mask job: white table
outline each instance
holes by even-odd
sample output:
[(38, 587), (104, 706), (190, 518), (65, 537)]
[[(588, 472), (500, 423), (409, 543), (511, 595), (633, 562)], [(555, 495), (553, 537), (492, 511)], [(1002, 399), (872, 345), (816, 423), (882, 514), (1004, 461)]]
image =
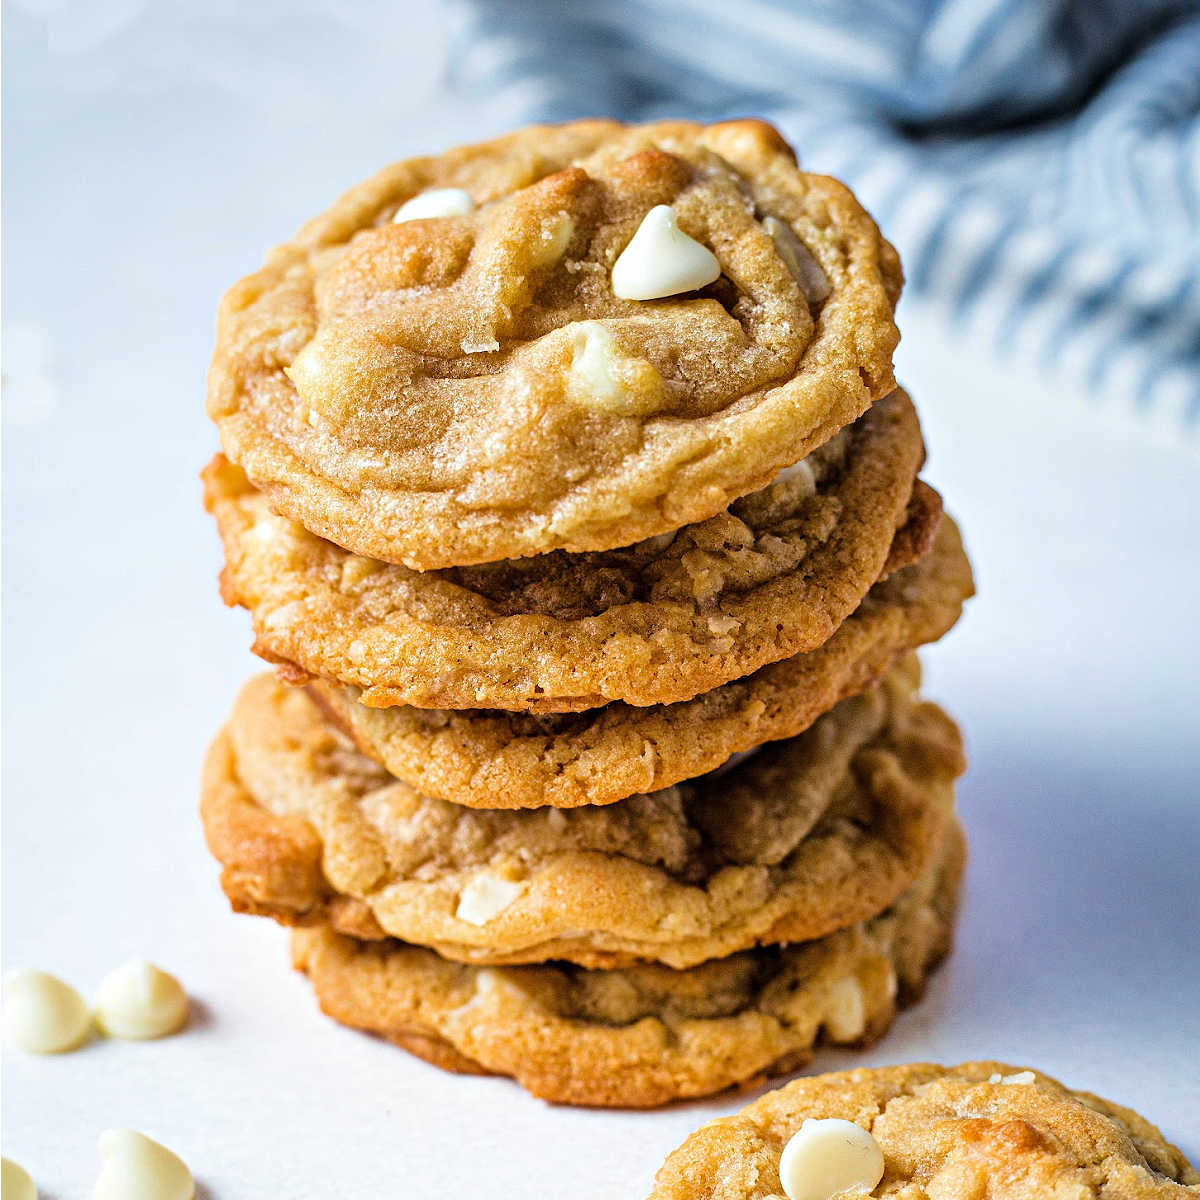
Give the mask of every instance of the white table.
[[(195, 3), (190, 22), (133, 4), (100, 3), (52, 25), (53, 55), (31, 0), (6, 15), (6, 249), (4, 965), (54, 969), (88, 990), (125, 957), (144, 953), (177, 972), (197, 998), (199, 1018), (185, 1035), (154, 1044), (97, 1043), (59, 1059), (4, 1053), (3, 1145), (55, 1200), (86, 1196), (97, 1169), (96, 1136), (105, 1127), (128, 1124), (164, 1141), (189, 1161), (209, 1199), (396, 1196), (535, 1195), (538, 1180), (559, 1180), (577, 1200), (643, 1195), (662, 1157), (702, 1120), (741, 1106), (740, 1096), (643, 1115), (552, 1109), (505, 1081), (455, 1078), (319, 1017), (306, 982), (288, 969), (283, 930), (228, 913), (194, 813), (200, 757), (252, 661), (246, 616), (222, 609), (214, 585), (220, 557), (195, 476), (216, 443), (202, 412), (203, 379), (218, 292), (341, 187), (391, 158), (496, 130), (510, 118), (438, 99), (435, 19), (417, 6), (384, 37), (312, 10), (291, 22)], [(821, 1054), (816, 1067), (994, 1056), (1031, 1064), (1140, 1109), (1200, 1160), (1200, 784), (1200, 654), (1196, 646), (1200, 486), (1194, 449), (1107, 421), (1060, 380), (1045, 380), (909, 299), (902, 310), (901, 370), (923, 412), (931, 454), (927, 477), (944, 491), (976, 558), (980, 592), (959, 629), (928, 654), (928, 690), (963, 721), (973, 759), (960, 799), (974, 849), (958, 950), (920, 1005), (866, 1055)]]

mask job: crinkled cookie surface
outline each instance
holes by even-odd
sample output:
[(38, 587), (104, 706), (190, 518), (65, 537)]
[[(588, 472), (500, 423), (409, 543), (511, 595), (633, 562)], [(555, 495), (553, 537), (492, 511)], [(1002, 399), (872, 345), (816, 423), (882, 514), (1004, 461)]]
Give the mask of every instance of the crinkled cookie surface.
[(883, 1151), (886, 1174), (870, 1196), (900, 1200), (1183, 1200), (1200, 1195), (1200, 1176), (1154, 1126), (1135, 1113), (1085, 1092), (1073, 1091), (1039, 1072), (998, 1062), (975, 1062), (949, 1067), (923, 1063), (802, 1078), (759, 1099), (737, 1114), (705, 1125), (666, 1160), (649, 1200), (774, 1200), (782, 1195), (778, 1169), (783, 1146), (806, 1118), (842, 1118), (869, 1129)]
[[(815, 449), (893, 388), (894, 308), (901, 284), (898, 258), (850, 192), (834, 180), (802, 172), (778, 132), (758, 121), (637, 126), (589, 121), (523, 130), (494, 141), (395, 164), (349, 192), (224, 296), (206, 403), (226, 453), (281, 512), (310, 531), (363, 555), (424, 570), (545, 553), (610, 549), (711, 517)], [(701, 290), (651, 301), (620, 300), (609, 282), (612, 266), (652, 206), (670, 204), (683, 231), (711, 249), (721, 264), (721, 278)], [(470, 214), (393, 222), (400, 205), (428, 188), (467, 190), (478, 208)]]
[(685, 700), (771, 662), (813, 649), (829, 637), (881, 575), (926, 551), (941, 509), (936, 493), (914, 482), (924, 454), (919, 425), (909, 397), (898, 390), (765, 489), (702, 522), (617, 550), (582, 555), (559, 552), (480, 566), (421, 572), (352, 554), (272, 512), (266, 496), (250, 487), (243, 472), (218, 456), (205, 472), (206, 503), (216, 518), (224, 549), (223, 595), (251, 611), (258, 654), (284, 666), (289, 678), (324, 677), (361, 688), (361, 702), (373, 707), (492, 708), (540, 712), (575, 711), (617, 700), (640, 706)]
[[(208, 761), (202, 810), (211, 849), (224, 866), (223, 883), (235, 907), (297, 923), (328, 917), (337, 928), (361, 937), (392, 937), (433, 948), (446, 957), (471, 962), (537, 962), (558, 958), (598, 968), (649, 958), (681, 969), (761, 943), (812, 939), (879, 913), (928, 866), (937, 853), (953, 803), (953, 781), (965, 767), (958, 730), (938, 707), (916, 701), (917, 667), (912, 659), (894, 670), (883, 687), (842, 702), (803, 735), (765, 748), (731, 771), (604, 807), (513, 811), (470, 809), (422, 796), (349, 747), (304, 694), (264, 675), (248, 684)], [(306, 862), (313, 866), (309, 890), (274, 889), (275, 877), (298, 878)], [(264, 855), (262, 830), (278, 818), (276, 853)], [(302, 822), (309, 840), (292, 841), (293, 822)]]
[(770, 741), (797, 735), (838, 701), (878, 683), (899, 655), (942, 637), (957, 620), (973, 589), (972, 573), (954, 522), (945, 516), (927, 555), (878, 582), (832, 637), (815, 650), (771, 664), (746, 677), (677, 704), (637, 707), (617, 702), (577, 714), (536, 715), (489, 710), (433, 710), (402, 706), (370, 709), (359, 702), (359, 690), (314, 680), (309, 692), (362, 751), (424, 794), (467, 806), (491, 808), (574, 807), (587, 804), (609, 804), (640, 792), (655, 791), (716, 769), (733, 756)]
[(803, 1067), (819, 1042), (864, 1046), (885, 1033), (899, 1004), (918, 999), (928, 975), (950, 948), (965, 848), (960, 828), (951, 825), (936, 864), (880, 916), (811, 942), (749, 951), (680, 972), (652, 963), (599, 972), (562, 964), (485, 968), (449, 962), (431, 951), (394, 941), (362, 942), (320, 926), (293, 932), (293, 962), (308, 974), (323, 1010), (341, 1023), (378, 1034), (445, 1069), (512, 1076), (533, 1094), (556, 1103), (649, 1108), (674, 1100), (702, 1096)]

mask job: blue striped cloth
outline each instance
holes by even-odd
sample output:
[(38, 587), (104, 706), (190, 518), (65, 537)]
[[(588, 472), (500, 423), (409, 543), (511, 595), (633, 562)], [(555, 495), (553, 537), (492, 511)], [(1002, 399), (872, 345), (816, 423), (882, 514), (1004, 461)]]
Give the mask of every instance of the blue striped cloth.
[(901, 251), (911, 289), (945, 303), (952, 320), (984, 327), (1000, 353), (1030, 355), (1051, 370), (1067, 370), (1095, 403), (1128, 409), (1148, 422), (1195, 434), (1200, 428), (1200, 4), (1166, 0), (806, 0), (460, 0), (460, 43), (453, 55), (456, 89), (518, 119), (565, 119), (589, 114), (626, 117), (764, 115), (789, 134), (807, 168), (837, 174), (853, 187)]

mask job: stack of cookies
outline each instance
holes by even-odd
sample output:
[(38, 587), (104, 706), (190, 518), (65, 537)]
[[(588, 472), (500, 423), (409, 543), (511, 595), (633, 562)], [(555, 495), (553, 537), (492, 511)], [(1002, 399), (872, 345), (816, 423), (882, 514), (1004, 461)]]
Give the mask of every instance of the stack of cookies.
[(953, 721), (919, 696), (915, 649), (948, 631), (973, 589), (969, 564), (937, 494), (917, 477), (925, 456), (916, 411), (891, 374), (900, 263), (869, 217), (840, 183), (802, 172), (777, 132), (758, 121), (630, 126), (594, 121), (542, 128), (391, 167), (350, 192), (226, 295), (207, 400), (224, 448), (203, 475), (224, 548), (223, 597), (250, 610), (257, 654), (277, 667), (245, 687), (206, 762), (201, 815), (232, 907), (294, 925), (293, 954), (328, 1013), (454, 1071), (511, 1074), (536, 1095), (567, 1103), (646, 1106), (708, 1093), (804, 1063), (819, 1040), (859, 1045), (880, 1034), (948, 949), (965, 846), (953, 812), (953, 782), (966, 765)]

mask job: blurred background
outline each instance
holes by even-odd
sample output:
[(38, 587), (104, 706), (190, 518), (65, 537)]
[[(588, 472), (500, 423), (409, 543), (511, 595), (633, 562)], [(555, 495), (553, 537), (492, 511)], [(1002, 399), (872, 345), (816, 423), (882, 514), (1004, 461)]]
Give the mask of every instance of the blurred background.
[(455, 1080), (320, 1020), (304, 982), (289, 975), (281, 932), (228, 915), (194, 815), (200, 759), (241, 681), (255, 668), (245, 614), (223, 610), (215, 588), (220, 556), (195, 476), (217, 445), (203, 411), (204, 378), (219, 294), (347, 186), (386, 163), (544, 118), (762, 115), (781, 124), (807, 166), (847, 180), (900, 249), (908, 276), (897, 370), (921, 411), (931, 458), (926, 473), (964, 529), (981, 590), (957, 631), (927, 654), (929, 691), (963, 721), (973, 760), (960, 796), (975, 854), (959, 950), (930, 993), (863, 1062), (998, 1055), (1038, 1066), (1140, 1109), (1200, 1158), (1200, 891), (1200, 668), (1195, 609), (1200, 587), (1200, 18), (1196, 4), (1122, 0), (743, 0), (282, 3), (13, 0), (4, 4), (3, 965), (54, 969), (86, 988), (126, 957), (143, 953), (177, 972), (200, 999), (202, 1018), (188, 1035), (149, 1047), (96, 1046), (58, 1061), (5, 1056), (4, 1145), (57, 1198), (84, 1195), (95, 1173), (94, 1136), (112, 1123), (142, 1129), (183, 1153), (213, 1198), (254, 1195), (375, 1197), (401, 1173), (414, 1196), (488, 1181), (498, 1195), (521, 1194), (532, 1165), (574, 1179), (577, 1197), (641, 1194), (664, 1154), (704, 1117), (738, 1107), (737, 1097), (648, 1116), (550, 1111), (503, 1082)]

